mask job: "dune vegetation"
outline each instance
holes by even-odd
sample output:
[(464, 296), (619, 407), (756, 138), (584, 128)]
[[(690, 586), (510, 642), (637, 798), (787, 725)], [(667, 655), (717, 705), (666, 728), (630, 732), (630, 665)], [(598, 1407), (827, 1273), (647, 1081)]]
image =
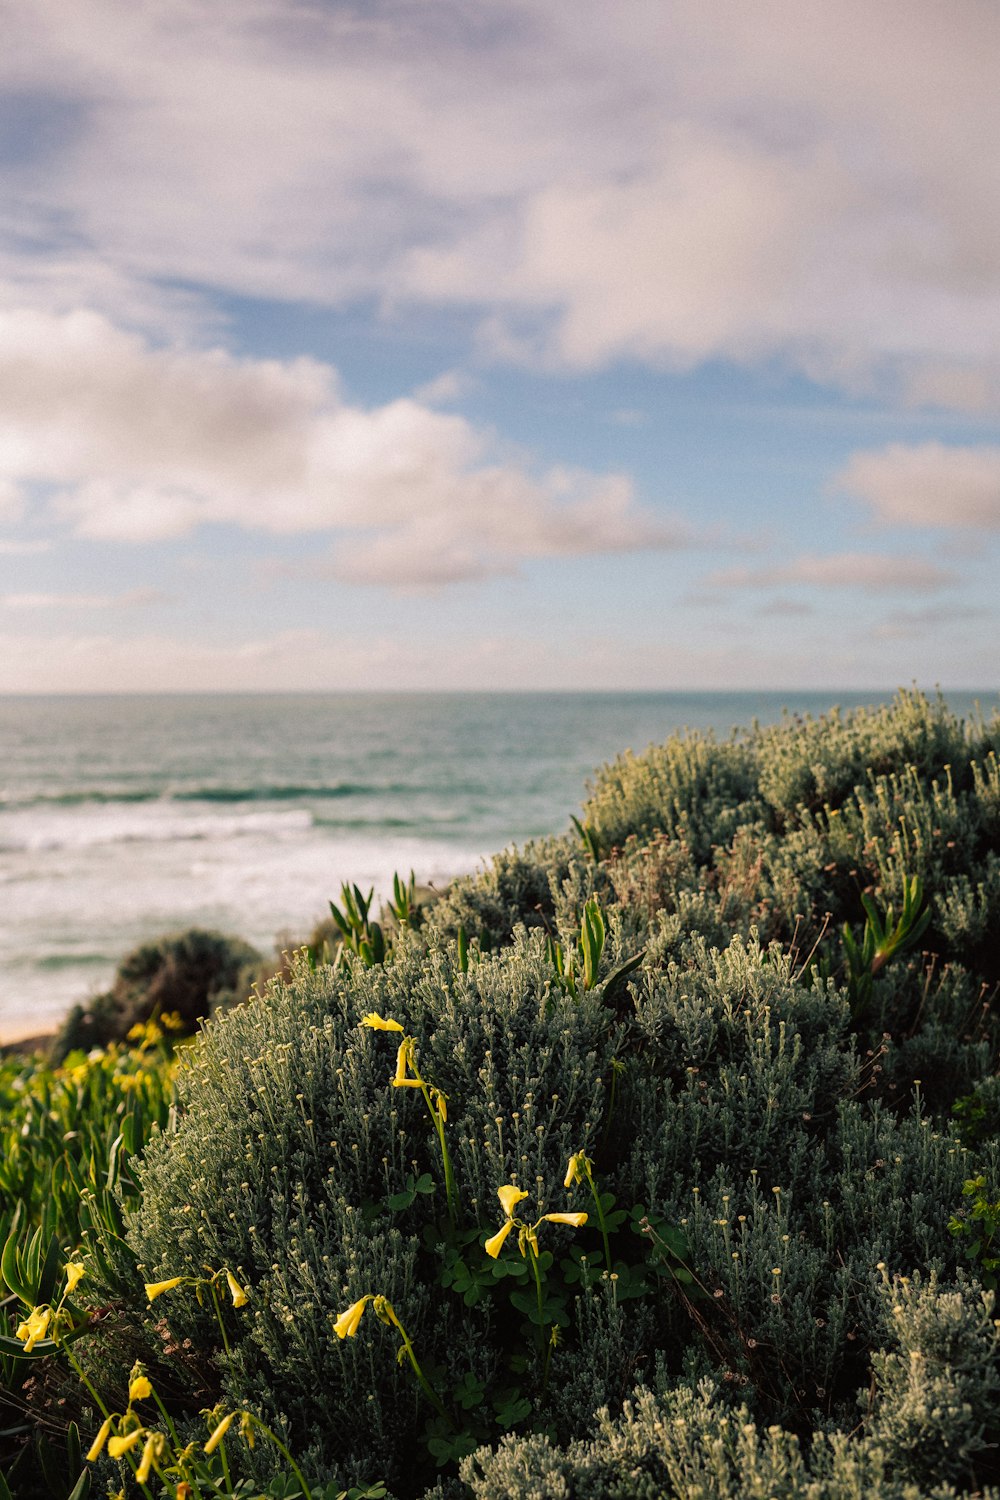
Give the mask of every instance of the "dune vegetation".
[[(996, 1074), (1000, 969), (1000, 717), (963, 724), (940, 701), (903, 691), (887, 707), (714, 737), (690, 734), (602, 768), (569, 832), (497, 858), (432, 901), (403, 879), (378, 916), (364, 892), (345, 887), (325, 928), (243, 998), (221, 960), (194, 1039), (164, 984), (147, 1005), (140, 980), (105, 1007), (99, 1046), (63, 1041), (50, 1059), (9, 1057), (0, 1065), (3, 1327), (0, 1331), (2, 1497), (114, 1495), (513, 1500), (913, 1500), (966, 1494), (1000, 1498), (1000, 1077)], [(219, 955), (215, 934), (182, 950)], [(241, 983), (254, 956), (234, 950)]]

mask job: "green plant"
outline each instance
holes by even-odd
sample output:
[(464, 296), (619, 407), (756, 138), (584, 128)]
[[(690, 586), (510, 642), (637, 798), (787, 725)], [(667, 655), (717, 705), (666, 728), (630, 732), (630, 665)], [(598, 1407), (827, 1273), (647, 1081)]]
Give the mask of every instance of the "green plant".
[(893, 956), (915, 945), (930, 923), (931, 913), (929, 908), (922, 908), (923, 894), (920, 878), (903, 877), (903, 906), (897, 921), (892, 904), (887, 909), (883, 919), (874, 900), (866, 893), (860, 897), (867, 917), (861, 943), (856, 942), (849, 924), (843, 925), (843, 941), (853, 1013), (856, 1019), (863, 1015), (871, 1001), (874, 978)]
[(366, 898), (358, 886), (343, 883), (341, 889), (342, 910), (331, 900), (329, 905), (332, 918), (341, 934), (341, 945), (335, 961), (342, 965), (349, 963), (349, 955), (354, 955), (367, 967), (383, 963), (388, 952), (382, 926), (369, 915), (374, 892), (370, 890)]
[(60, 1030), (53, 1047), (53, 1062), (63, 1062), (71, 1052), (123, 1042), (134, 1027), (170, 1014), (175, 1018), (174, 1034), (182, 1036), (192, 1033), (218, 1003), (244, 999), (260, 963), (260, 954), (239, 938), (195, 928), (140, 945), (123, 959), (110, 990), (94, 998), (86, 1007), (75, 1006)]
[(981, 1174), (963, 1183), (963, 1197), (968, 1201), (962, 1212), (953, 1215), (948, 1224), (949, 1232), (958, 1240), (984, 1286), (995, 1292), (998, 1280), (996, 1273), (1000, 1265), (1000, 1199), (991, 1200), (986, 1191), (986, 1178)]

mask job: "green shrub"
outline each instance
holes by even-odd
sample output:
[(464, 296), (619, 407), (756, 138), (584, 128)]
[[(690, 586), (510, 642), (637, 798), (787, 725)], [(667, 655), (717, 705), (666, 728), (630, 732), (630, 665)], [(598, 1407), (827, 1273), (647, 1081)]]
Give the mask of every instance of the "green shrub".
[(922, 1483), (974, 1481), (977, 1461), (995, 1451), (1000, 1437), (1000, 1332), (994, 1319), (994, 1295), (971, 1286), (941, 1290), (931, 1281), (886, 1278), (887, 1320), (895, 1349), (878, 1353), (873, 1360), (876, 1394), (870, 1431), (896, 1473)]
[[(335, 970), (304, 952), (261, 993), (211, 1022), (182, 1065), (175, 1126), (147, 1146), (128, 1242), (151, 1281), (229, 1265), (251, 1293), (222, 1348), (206, 1309), (177, 1292), (161, 1305), (169, 1339), (194, 1342), (207, 1389), (262, 1412), (330, 1482), (387, 1480), (401, 1496), (595, 1495), (910, 1500), (991, 1478), (995, 1355), (984, 1307), (957, 1278), (965, 1241), (952, 1232), (969, 1180), (1000, 1181), (992, 1076), (999, 1039), (989, 1008), (1000, 831), (999, 723), (966, 725), (914, 692), (886, 708), (734, 736), (681, 738), (601, 771), (576, 833), (502, 854), (368, 954), (360, 938)], [(894, 928), (905, 897), (908, 931)]]
[(219, 1001), (239, 991), (242, 981), (248, 991), (260, 961), (260, 955), (242, 940), (197, 928), (141, 945), (126, 956), (119, 967), (111, 989), (71, 1011), (53, 1046), (53, 1060), (59, 1062), (75, 1049), (84, 1050), (126, 1040), (131, 1029), (161, 1015), (176, 1017), (179, 1034), (191, 1034)]
[[(745, 1409), (732, 1409), (719, 1399), (708, 1382), (695, 1389), (681, 1387), (658, 1397), (647, 1390), (638, 1394), (617, 1418), (603, 1411), (592, 1425), (592, 1435), (560, 1450), (547, 1436), (509, 1437), (494, 1451), (481, 1450), (462, 1464), (462, 1477), (471, 1500), (945, 1500), (956, 1493), (949, 1485), (926, 1489), (900, 1475), (878, 1443), (865, 1439), (851, 1441), (843, 1434), (818, 1434), (807, 1459), (798, 1437), (773, 1425), (761, 1431)], [(996, 1500), (998, 1490), (980, 1491), (980, 1500)]]

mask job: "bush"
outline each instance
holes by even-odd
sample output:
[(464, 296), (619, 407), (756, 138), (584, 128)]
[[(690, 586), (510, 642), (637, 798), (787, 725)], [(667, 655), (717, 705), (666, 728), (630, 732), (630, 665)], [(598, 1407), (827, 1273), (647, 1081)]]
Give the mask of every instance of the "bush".
[(53, 1061), (60, 1062), (74, 1049), (84, 1050), (126, 1040), (132, 1029), (164, 1014), (175, 1018), (174, 1033), (187, 1036), (196, 1030), (199, 1022), (224, 1000), (243, 999), (262, 960), (256, 950), (238, 938), (196, 928), (139, 946), (124, 958), (109, 991), (72, 1010), (53, 1044)]
[[(554, 1496), (916, 1500), (993, 1480), (997, 1351), (990, 1306), (960, 1272), (973, 1241), (957, 1231), (972, 1180), (990, 1205), (1000, 1198), (995, 1022), (990, 1011), (1000, 830), (1000, 723), (961, 725), (942, 704), (905, 692), (888, 708), (732, 736), (681, 738), (601, 771), (576, 833), (503, 854), (410, 922), (385, 928), (385, 952), (359, 944), (330, 968), (315, 944), (247, 1002), (213, 1018), (180, 1062), (175, 1120), (147, 1145), (127, 1218), (129, 1246), (149, 1282), (229, 1267), (250, 1294), (246, 1307), (226, 1309), (224, 1343), (210, 1308), (176, 1287), (150, 1313), (124, 1296), (125, 1317), (174, 1349), (191, 1340), (205, 1397), (252, 1408), (277, 1426), (323, 1484), (385, 1479), (403, 1500)], [(277, 1474), (271, 1451), (242, 1457), (258, 1484)]]

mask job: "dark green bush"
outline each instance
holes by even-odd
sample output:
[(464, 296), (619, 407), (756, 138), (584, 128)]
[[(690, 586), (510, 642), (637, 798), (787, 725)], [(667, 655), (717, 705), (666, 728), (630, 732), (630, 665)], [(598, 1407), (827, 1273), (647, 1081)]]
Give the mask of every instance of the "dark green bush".
[(87, 1049), (125, 1040), (133, 1027), (165, 1014), (176, 1018), (173, 1035), (189, 1035), (223, 998), (244, 998), (260, 963), (260, 954), (241, 939), (196, 928), (141, 945), (123, 959), (110, 990), (71, 1011), (53, 1046), (53, 1061), (60, 1061), (75, 1049)]

